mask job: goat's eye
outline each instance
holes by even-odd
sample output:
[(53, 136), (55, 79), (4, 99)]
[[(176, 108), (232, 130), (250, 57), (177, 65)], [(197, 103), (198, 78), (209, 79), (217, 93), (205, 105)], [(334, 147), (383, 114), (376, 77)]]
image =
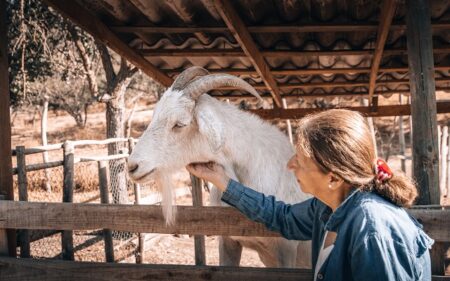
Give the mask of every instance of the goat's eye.
[(186, 126), (187, 125), (179, 122), (177, 123), (173, 126), (173, 128), (174, 130), (182, 128)]

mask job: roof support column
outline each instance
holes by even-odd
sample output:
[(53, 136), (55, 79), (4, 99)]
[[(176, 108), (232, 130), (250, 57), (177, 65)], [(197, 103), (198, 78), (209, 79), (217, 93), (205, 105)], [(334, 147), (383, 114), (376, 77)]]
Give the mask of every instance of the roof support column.
[[(9, 75), (8, 67), (7, 38), (6, 11), (6, 0), (0, 0), (0, 38), (4, 38), (6, 40), (0, 40), (0, 133), (0, 159), (2, 159), (0, 162), (0, 195), (4, 195), (6, 200), (14, 200), (12, 177), (11, 137), (10, 107)], [(16, 255), (16, 237), (14, 228), (7, 231), (7, 241), (9, 255), (15, 257)]]
[(413, 129), (412, 137), (413, 141), (413, 175), (418, 184), (419, 194), (419, 199), (417, 203), (423, 205), (440, 203), (439, 184), (439, 161), (436, 107), (436, 102), (434, 72), (434, 65), (432, 41), (431, 18), (430, 14), (429, 1), (423, 0), (409, 0), (406, 2), (407, 44), (411, 100), (412, 125)]

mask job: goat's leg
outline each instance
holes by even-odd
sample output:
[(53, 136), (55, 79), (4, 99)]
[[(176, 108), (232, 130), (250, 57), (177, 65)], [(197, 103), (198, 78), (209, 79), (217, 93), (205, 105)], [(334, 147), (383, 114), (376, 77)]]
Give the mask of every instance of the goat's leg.
[(228, 237), (219, 237), (219, 262), (221, 266), (239, 266), (242, 252), (242, 246), (239, 242)]

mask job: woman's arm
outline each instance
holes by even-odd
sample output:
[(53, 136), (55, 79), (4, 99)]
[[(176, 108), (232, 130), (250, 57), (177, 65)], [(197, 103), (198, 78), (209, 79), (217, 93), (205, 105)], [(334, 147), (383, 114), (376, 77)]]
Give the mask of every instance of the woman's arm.
[(280, 201), (276, 201), (273, 196), (267, 196), (244, 186), (238, 182), (231, 179), (227, 176), (222, 166), (212, 162), (207, 163), (201, 163), (191, 164), (186, 167), (188, 171), (196, 176), (212, 183), (223, 192), (222, 200), (227, 203), (235, 207), (252, 220), (263, 223), (271, 230), (276, 231), (288, 239), (303, 240), (311, 240), (314, 220), (314, 212), (316, 199), (311, 199), (295, 205), (286, 204)]
[(244, 186), (238, 182), (230, 179), (227, 188), (222, 197), (223, 201), (237, 208), (251, 220), (262, 223), (270, 230), (278, 232), (285, 238), (295, 240), (311, 240), (314, 221), (314, 211), (316, 203), (316, 199), (310, 199), (300, 203), (292, 205), (279, 201), (273, 196), (268, 196)]

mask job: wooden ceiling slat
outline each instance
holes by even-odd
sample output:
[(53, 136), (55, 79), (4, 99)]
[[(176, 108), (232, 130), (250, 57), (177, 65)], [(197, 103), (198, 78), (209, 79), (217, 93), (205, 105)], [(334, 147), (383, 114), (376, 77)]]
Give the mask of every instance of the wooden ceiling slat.
[(372, 99), (374, 93), (378, 71), (383, 53), (385, 44), (388, 36), (390, 26), (395, 13), (396, 4), (396, 0), (384, 0), (381, 7), (380, 12), (380, 23), (378, 28), (376, 45), (375, 48), (375, 52), (373, 56), (370, 75), (369, 88), (369, 96), (368, 98), (371, 105), (373, 104)]
[[(137, 50), (142, 56), (147, 57), (247, 57), (246, 53), (240, 49), (140, 49), (142, 50)], [(280, 50), (262, 50), (257, 52), (264, 57), (293, 57), (297, 56), (306, 57), (329, 56), (334, 56), (373, 55), (376, 50), (370, 49), (366, 50), (342, 50), (320, 51), (302, 51)], [(407, 55), (406, 49), (385, 49), (381, 56), (403, 55)], [(450, 47), (440, 47), (433, 50), (434, 54), (443, 54), (450, 53)]]
[[(271, 69), (271, 73), (274, 75), (310, 75), (333, 74), (353, 74), (370, 73), (372, 68), (330, 68), (328, 69)], [(234, 75), (254, 75), (258, 73), (253, 69), (238, 69), (224, 68), (222, 69), (207, 69), (211, 73), (226, 73)], [(408, 67), (386, 67), (384, 68), (379, 68), (378, 73), (408, 72)], [(162, 69), (163, 72), (169, 75), (175, 75), (181, 73), (185, 69)], [(440, 71), (446, 71), (450, 70), (450, 66), (435, 66), (435, 70)]]
[[(255, 114), (256, 114), (265, 119), (298, 119), (312, 113), (323, 111), (329, 109), (307, 108), (296, 108), (294, 109), (269, 109), (249, 110)], [(375, 108), (369, 106), (367, 107), (341, 107), (339, 108), (357, 111), (369, 117), (375, 117), (398, 116), (402, 115), (404, 116), (411, 115), (411, 108), (409, 104), (407, 105), (392, 105), (380, 106), (376, 107), (376, 111), (372, 110)], [(437, 113), (450, 113), (450, 102), (437, 102)]]
[(265, 60), (258, 47), (253, 40), (245, 25), (230, 2), (221, 0), (215, 0), (214, 3), (223, 20), (230, 30), (233, 35), (240, 45), (246, 55), (252, 63), (255, 69), (261, 77), (273, 96), (274, 100), (278, 107), (282, 107), (282, 103), (277, 83), (270, 72), (270, 69)]
[(66, 18), (70, 19), (73, 22), (78, 25), (93, 36), (98, 40), (106, 45), (135, 65), (148, 75), (165, 86), (170, 86), (173, 82), (173, 80), (149, 62), (135, 50), (131, 48), (125, 43), (101, 21), (89, 11), (75, 1), (44, 0), (44, 2), (58, 11)]
[[(346, 82), (331, 82), (309, 83), (298, 83), (300, 82), (292, 83), (290, 82), (286, 83), (282, 83), (278, 84), (279, 88), (286, 89), (316, 88), (336, 88), (343, 87), (341, 88), (348, 87), (363, 87), (368, 88), (370, 82), (366, 81), (348, 81)], [(386, 80), (377, 82), (377, 86), (391, 86), (404, 84), (405, 85), (409, 85), (409, 79), (398, 79), (394, 80)], [(436, 78), (435, 81), (437, 83), (450, 83), (450, 78)], [(251, 85), (256, 89), (267, 89), (266, 84), (261, 83)], [(234, 87), (225, 87), (219, 89), (226, 90), (230, 90), (237, 89)]]
[[(378, 24), (374, 23), (347, 23), (345, 24), (316, 24), (294, 25), (282, 25), (260, 26), (248, 26), (247, 29), (250, 33), (311, 33), (334, 32), (359, 32), (376, 31), (378, 28)], [(224, 33), (229, 32), (228, 28), (223, 26), (217, 27), (212, 26), (196, 27), (165, 26), (167, 27), (157, 26), (110, 26), (112, 31), (124, 33), (135, 33), (139, 32), (144, 33), (164, 33), (168, 34), (185, 33), (196, 33), (200, 32), (205, 33)], [(434, 22), (432, 25), (433, 30), (446, 29), (450, 29), (450, 22)], [(406, 30), (406, 25), (402, 23), (395, 23), (390, 26), (390, 30)]]
[[(368, 91), (360, 91), (356, 92), (352, 91), (350, 92), (335, 93), (321, 94), (305, 94), (301, 93), (287, 94), (283, 94), (282, 98), (316, 98), (339, 97), (353, 97), (368, 96)], [(254, 96), (250, 94), (244, 93), (246, 94), (221, 94), (216, 92), (208, 94), (217, 98), (224, 98), (233, 100), (236, 99), (249, 98), (253, 98)], [(377, 96), (384, 96), (388, 97), (396, 94), (409, 95), (411, 90), (407, 89), (408, 90), (398, 90), (376, 91), (373, 93)], [(450, 87), (436, 87), (436, 91), (450, 91)], [(271, 98), (271, 96), (267, 94), (261, 94), (261, 98)]]

